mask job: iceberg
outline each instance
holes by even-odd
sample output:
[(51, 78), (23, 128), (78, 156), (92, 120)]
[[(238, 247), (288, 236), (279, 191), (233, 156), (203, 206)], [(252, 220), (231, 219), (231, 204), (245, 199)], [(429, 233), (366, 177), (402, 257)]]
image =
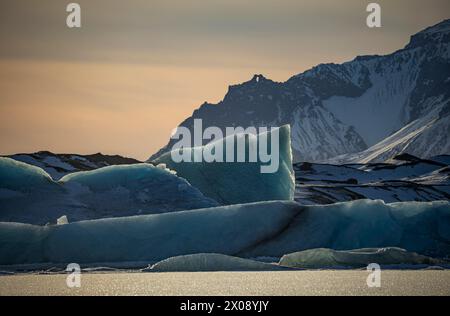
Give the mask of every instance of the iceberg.
[(143, 271), (152, 272), (188, 272), (211, 271), (269, 271), (286, 270), (286, 267), (282, 267), (274, 264), (260, 262), (253, 260), (230, 256), (221, 254), (211, 253), (199, 253), (201, 254), (196, 254), (172, 257), (161, 261), (146, 269)]
[(192, 186), (184, 179), (177, 176), (170, 170), (162, 166), (156, 167), (147, 163), (110, 166), (90, 171), (77, 172), (64, 176), (60, 181), (68, 191), (71, 198), (82, 202), (91, 213), (96, 213), (96, 216), (92, 216), (88, 219), (97, 218), (127, 216), (142, 214), (149, 214), (211, 207), (220, 205), (215, 201), (206, 197), (196, 188)]
[(107, 217), (127, 216), (139, 214), (149, 214), (210, 207), (220, 205), (215, 201), (206, 197), (197, 189), (191, 186), (185, 179), (178, 177), (170, 170), (145, 163), (129, 165), (110, 166), (91, 171), (78, 172), (65, 176), (59, 182), (54, 181), (46, 172), (39, 168), (7, 158), (0, 158), (0, 221), (17, 222), (36, 224), (54, 223), (65, 214), (69, 222)]
[(26, 193), (35, 190), (53, 189), (58, 190), (58, 186), (46, 172), (40, 168), (18, 161), (5, 157), (0, 157), (0, 189), (17, 191)]
[(0, 157), (0, 221), (12, 221), (27, 222), (39, 224), (45, 224), (47, 218), (51, 217), (53, 221), (65, 214), (59, 214), (63, 205), (62, 200), (65, 190), (59, 183), (53, 181), (51, 177), (43, 170), (37, 167), (5, 157)]
[(280, 258), (285, 254), (316, 248), (328, 248), (336, 250), (372, 248), (397, 247), (431, 257), (447, 257), (450, 253), (450, 202), (407, 202), (387, 204), (381, 201), (362, 200), (325, 206), (304, 206), (292, 201), (281, 201), (261, 202), (158, 214), (100, 219), (67, 223), (63, 225), (40, 226), (15, 223), (0, 223), (0, 265), (10, 265), (40, 263), (113, 263), (140, 262), (154, 263), (172, 257), (203, 253), (214, 253), (245, 258), (272, 257)]
[[(255, 150), (254, 144), (268, 140), (272, 135), (273, 131), (256, 135), (250, 134), (243, 134), (231, 135), (212, 142), (202, 147), (184, 148), (165, 153), (156, 159), (154, 163), (164, 163), (171, 169), (175, 170), (179, 176), (183, 177), (196, 187), (205, 195), (224, 205), (276, 200), (293, 200), (295, 188), (295, 178), (292, 163), (292, 157), (289, 124), (276, 129), (279, 139), (278, 171), (271, 173), (262, 173), (261, 168), (266, 164), (257, 159), (256, 162), (237, 162), (236, 158), (231, 162), (194, 162), (194, 156), (202, 156), (204, 152), (213, 152), (218, 148), (222, 148), (223, 155), (222, 160), (226, 161), (226, 146), (230, 143), (235, 145), (234, 153), (236, 154), (236, 147), (240, 139), (245, 145), (245, 153), (250, 152), (250, 148)], [(192, 162), (173, 162), (172, 154), (180, 154), (180, 152), (190, 157)]]
[(409, 252), (403, 249), (394, 247), (388, 247), (384, 248), (367, 248), (351, 250), (337, 250), (322, 248), (306, 250), (285, 255), (279, 260), (279, 265), (294, 268), (305, 268), (309, 269), (322, 268), (351, 267), (351, 268), (360, 267), (365, 267), (371, 263), (375, 263), (381, 265), (433, 265), (446, 263), (445, 261), (417, 254), (413, 252)]
[(266, 239), (272, 237), (287, 226), (290, 221), (299, 211), (299, 206), (294, 202), (265, 202), (243, 205), (237, 205), (168, 213), (70, 222), (64, 225), (40, 226), (15, 223), (0, 223), (0, 265), (7, 265), (41, 263), (67, 263), (74, 262), (79, 264), (108, 262), (108, 263), (145, 261), (152, 263), (174, 256), (199, 253), (219, 253), (233, 255)]
[(446, 201), (422, 202), (401, 202), (387, 204), (380, 200), (357, 200), (350, 202), (344, 202), (327, 205), (304, 206), (302, 211), (297, 217), (293, 218), (288, 228), (270, 240), (244, 252), (243, 255), (251, 257), (267, 256), (280, 257), (288, 253), (317, 248), (328, 248), (338, 250), (365, 248), (398, 247), (433, 257), (444, 257), (450, 255), (450, 202)]

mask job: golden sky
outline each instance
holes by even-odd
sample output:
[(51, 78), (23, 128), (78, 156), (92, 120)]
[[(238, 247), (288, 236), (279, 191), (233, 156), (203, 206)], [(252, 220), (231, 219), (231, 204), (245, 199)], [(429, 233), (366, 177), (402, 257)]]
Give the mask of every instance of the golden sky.
[(222, 99), (229, 85), (249, 80), (256, 72), (277, 81), (282, 81), (317, 64), (325, 62), (341, 62), (353, 59), (356, 55), (389, 53), (404, 46), (412, 34), (449, 17), (450, 0), (393, 0), (377, 1), (382, 7), (382, 29), (370, 29), (365, 25), (367, 0), (353, 0), (148, 0), (78, 0), (82, 10), (82, 29), (68, 29), (65, 24), (66, 15), (65, 8), (70, 1), (52, 0), (1, 0), (0, 6), (0, 154), (45, 150), (83, 154), (99, 152), (146, 159), (167, 142), (171, 131), (176, 126), (204, 101), (217, 102)]

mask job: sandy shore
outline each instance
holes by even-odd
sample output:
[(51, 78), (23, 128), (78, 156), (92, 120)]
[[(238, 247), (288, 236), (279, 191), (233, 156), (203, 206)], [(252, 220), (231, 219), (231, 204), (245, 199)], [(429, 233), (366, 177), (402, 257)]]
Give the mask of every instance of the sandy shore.
[(329, 270), (323, 271), (266, 272), (208, 272), (186, 273), (89, 273), (81, 275), (81, 288), (68, 288), (66, 284), (66, 274), (41, 275), (37, 274), (5, 275), (0, 276), (0, 295), (219, 295), (223, 296), (240, 295), (450, 295), (450, 270), (434, 270), (406, 271), (390, 270), (382, 271), (380, 288), (369, 288), (366, 283), (368, 272), (361, 270)]

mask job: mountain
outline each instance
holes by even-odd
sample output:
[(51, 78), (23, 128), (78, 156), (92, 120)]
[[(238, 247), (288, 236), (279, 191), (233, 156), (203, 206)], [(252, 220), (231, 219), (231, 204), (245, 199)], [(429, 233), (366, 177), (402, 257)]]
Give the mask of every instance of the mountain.
[(380, 142), (361, 152), (357, 153), (341, 155), (327, 160), (327, 162), (336, 164), (351, 163), (371, 163), (388, 161), (399, 154), (406, 153), (418, 156), (429, 157), (446, 153), (450, 153), (450, 113), (444, 113), (448, 110), (448, 106), (443, 112), (438, 104), (435, 109), (430, 109), (430, 112), (419, 118), (411, 122), (390, 136)]
[(25, 163), (39, 167), (46, 171), (54, 180), (58, 180), (67, 174), (79, 171), (85, 171), (92, 170), (111, 165), (132, 164), (139, 163), (140, 161), (130, 158), (124, 157), (117, 155), (105, 155), (98, 153), (89, 155), (71, 154), (57, 154), (47, 151), (41, 151), (34, 153), (23, 153), (5, 156)]
[(388, 203), (394, 202), (415, 201), (425, 202), (439, 200), (450, 200), (450, 155), (444, 155), (436, 156), (429, 159), (423, 159), (407, 154), (403, 154), (395, 157), (388, 163), (344, 164), (346, 165), (321, 164), (305, 162), (294, 164), (296, 183), (295, 200), (303, 205), (326, 204), (363, 199), (378, 199)]
[[(223, 100), (216, 104), (205, 103), (195, 110), (192, 115), (180, 124), (192, 130), (194, 119), (203, 119), (203, 127), (216, 126), (221, 128), (237, 126), (265, 126), (269, 127), (290, 124), (292, 129), (292, 142), (294, 161), (326, 161), (334, 157), (341, 156), (341, 161), (354, 161), (358, 158), (341, 155), (359, 153), (359, 157), (368, 161), (379, 161), (406, 152), (422, 157), (450, 153), (449, 97), (450, 93), (450, 62), (449, 58), (450, 20), (446, 20), (412, 36), (406, 47), (388, 55), (358, 56), (354, 60), (341, 64), (321, 64), (291, 78), (284, 82), (275, 82), (260, 75), (254, 75), (250, 81), (231, 86)], [(168, 144), (152, 156), (151, 161), (169, 150), (174, 143), (171, 139)]]

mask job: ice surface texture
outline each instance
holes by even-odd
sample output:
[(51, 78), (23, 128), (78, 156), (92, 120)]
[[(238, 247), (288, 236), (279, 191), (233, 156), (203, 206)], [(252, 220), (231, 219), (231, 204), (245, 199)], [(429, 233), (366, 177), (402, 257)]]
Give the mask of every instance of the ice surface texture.
[(315, 248), (329, 248), (339, 250), (363, 248), (398, 247), (424, 255), (442, 257), (450, 255), (450, 202), (408, 202), (385, 204), (381, 201), (362, 200), (325, 206), (302, 206), (294, 202), (284, 201), (263, 202), (160, 214), (84, 221), (55, 226), (37, 226), (13, 223), (0, 223), (0, 264), (41, 263), (76, 263), (145, 261), (152, 263), (175, 256), (199, 253), (217, 253), (242, 257), (281, 257), (285, 254)]
[(41, 169), (7, 158), (0, 158), (0, 220), (37, 224), (53, 223), (65, 214), (70, 222), (88, 219), (123, 216), (200, 208), (204, 207), (217, 206), (217, 202), (205, 197), (199, 190), (193, 187), (185, 180), (172, 174), (169, 170), (155, 167), (149, 164), (136, 164), (104, 167), (93, 171), (79, 172), (63, 177), (59, 182), (55, 182)]
[(300, 268), (307, 268), (360, 267), (364, 267), (371, 263), (376, 263), (380, 265), (423, 265), (431, 265), (444, 263), (444, 261), (417, 254), (413, 252), (409, 252), (403, 249), (394, 247), (388, 247), (386, 248), (367, 248), (351, 250), (340, 250), (340, 251), (324, 248), (312, 249), (285, 255), (281, 259), (279, 263), (282, 266)]
[[(164, 163), (171, 169), (176, 170), (178, 175), (188, 180), (191, 184), (199, 189), (205, 195), (223, 204), (235, 204), (261, 201), (282, 200), (293, 200), (295, 187), (295, 179), (292, 164), (292, 159), (290, 135), (290, 128), (288, 124), (279, 128), (279, 169), (274, 173), (261, 173), (261, 165), (268, 165), (265, 163), (261, 163), (259, 159), (256, 163), (222, 162), (181, 162), (177, 163), (173, 161), (170, 152), (164, 154), (155, 160), (156, 163)], [(225, 143), (235, 136), (232, 135), (200, 147), (185, 149), (193, 156), (195, 152), (202, 152), (212, 146), (221, 146), (225, 148)], [(246, 138), (246, 153), (249, 149), (249, 142)], [(244, 133), (236, 136), (238, 137), (244, 137)], [(259, 134), (257, 139), (261, 139), (261, 134)], [(269, 139), (271, 134), (268, 131)], [(225, 149), (223, 151), (225, 157)]]

